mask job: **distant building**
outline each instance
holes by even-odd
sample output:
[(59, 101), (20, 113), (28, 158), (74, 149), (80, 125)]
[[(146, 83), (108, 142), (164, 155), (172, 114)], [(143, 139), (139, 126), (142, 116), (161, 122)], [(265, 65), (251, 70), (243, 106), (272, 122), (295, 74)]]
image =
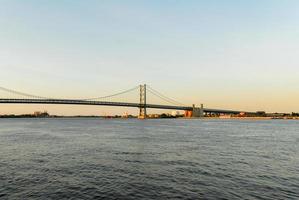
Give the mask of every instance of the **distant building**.
[(186, 110), (184, 114), (184, 117), (191, 118), (193, 114), (193, 112), (188, 110)]
[(159, 118), (161, 116), (158, 114), (150, 114), (149, 113), (148, 118)]
[(129, 114), (128, 116), (128, 112), (125, 112), (122, 117), (123, 118), (128, 118)]
[(231, 115), (227, 114), (222, 114), (224, 115), (220, 115), (219, 118), (224, 119), (232, 118), (231, 117)]
[(180, 115), (180, 112), (178, 111), (172, 111), (171, 115), (175, 117)]
[(246, 113), (244, 112), (239, 113), (237, 116), (240, 117), (246, 117)]
[(40, 111), (35, 111), (33, 115), (36, 117), (48, 117), (49, 115), (47, 111), (42, 112)]

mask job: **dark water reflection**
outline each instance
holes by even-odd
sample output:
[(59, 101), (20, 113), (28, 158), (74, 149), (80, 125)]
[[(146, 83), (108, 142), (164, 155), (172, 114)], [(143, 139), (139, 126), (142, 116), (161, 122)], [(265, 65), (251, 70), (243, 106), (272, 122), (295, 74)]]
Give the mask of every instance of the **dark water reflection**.
[(110, 120), (89, 119), (0, 119), (0, 199), (98, 199), (102, 198), (113, 199), (240, 199), (299, 199), (299, 121), (248, 121), (226, 120)]

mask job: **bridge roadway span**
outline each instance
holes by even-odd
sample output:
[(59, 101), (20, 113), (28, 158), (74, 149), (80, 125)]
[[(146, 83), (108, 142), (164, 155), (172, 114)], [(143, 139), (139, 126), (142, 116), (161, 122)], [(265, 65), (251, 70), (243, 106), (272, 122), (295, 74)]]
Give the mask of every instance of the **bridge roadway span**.
[[(55, 104), (76, 105), (85, 105), (112, 106), (133, 107), (144, 107), (144, 105), (137, 103), (116, 102), (100, 101), (79, 100), (73, 99), (15, 99), (1, 98), (0, 100), (0, 104)], [(164, 109), (173, 110), (193, 110), (193, 107), (183, 106), (160, 105), (157, 104), (146, 104), (146, 108)], [(216, 113), (233, 114), (238, 114), (243, 111), (226, 110), (218, 109), (214, 109), (204, 108), (203, 111), (206, 112)]]

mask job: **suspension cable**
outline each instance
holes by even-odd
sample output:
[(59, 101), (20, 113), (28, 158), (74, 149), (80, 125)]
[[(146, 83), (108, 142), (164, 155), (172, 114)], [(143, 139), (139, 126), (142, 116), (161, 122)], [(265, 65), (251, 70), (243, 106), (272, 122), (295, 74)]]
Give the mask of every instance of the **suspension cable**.
[[(149, 86), (148, 85), (147, 89), (150, 93), (169, 103), (174, 104), (176, 104), (186, 106), (186, 105), (182, 103), (168, 97), (164, 95), (158, 91)], [(31, 94), (27, 93), (21, 92), (3, 87), (0, 86), (0, 90), (15, 94), (32, 98), (45, 99), (52, 99), (54, 98), (45, 97)], [(80, 99), (78, 100), (88, 101), (92, 100), (103, 99), (113, 97), (127, 93), (131, 92), (139, 88), (139, 86), (136, 86), (132, 88), (124, 91), (123, 91), (110, 95), (99, 97), (90, 98), (84, 99)]]
[(10, 89), (6, 88), (0, 86), (0, 90), (15, 94), (28, 97), (32, 98), (45, 99), (51, 99), (51, 98), (39, 96), (31, 94), (25, 93)]
[(123, 94), (128, 93), (137, 89), (138, 88), (140, 87), (138, 86), (135, 87), (130, 89), (120, 92), (110, 95), (99, 97), (90, 98), (86, 99), (80, 99), (85, 101), (94, 100), (108, 98), (116, 96)]
[(166, 98), (164, 98), (164, 97), (157, 94), (150, 90), (147, 91), (159, 98), (171, 104), (180, 105), (185, 105), (180, 103), (179, 102), (171, 101)]
[[(21, 92), (14, 90), (3, 87), (0, 86), (0, 90), (15, 94), (31, 98), (46, 99), (52, 99), (54, 98), (45, 97), (31, 94), (27, 93)], [(135, 87), (121, 92), (119, 92), (115, 94), (99, 97), (90, 98), (86, 99), (77, 99), (80, 100), (86, 101), (91, 100), (102, 99), (116, 96), (130, 92), (137, 89), (138, 88), (140, 87), (138, 86)]]
[(164, 95), (158, 91), (149, 86), (148, 87), (148, 91), (152, 94), (160, 98), (160, 99), (164, 99), (163, 100), (168, 102), (168, 103), (181, 105), (186, 106), (186, 105), (180, 102), (168, 97)]

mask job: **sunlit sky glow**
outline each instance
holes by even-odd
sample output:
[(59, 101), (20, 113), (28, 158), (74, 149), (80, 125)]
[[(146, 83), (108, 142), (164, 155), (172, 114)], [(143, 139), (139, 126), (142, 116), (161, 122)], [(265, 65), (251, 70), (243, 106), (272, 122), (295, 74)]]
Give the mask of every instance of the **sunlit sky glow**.
[[(149, 1), (135, 0), (103, 0), (99, 1), (85, 0), (78, 1), (68, 0), (49, 0), (45, 1), (33, 0), (0, 0), (0, 86), (14, 89), (43, 96), (76, 98), (80, 97), (101, 96), (127, 89), (142, 83), (147, 83), (165, 94), (189, 105), (204, 103), (206, 107), (255, 111), (260, 110), (271, 112), (299, 112), (299, 0), (252, 0), (248, 1), (230, 0), (215, 0), (207, 1), (201, 0), (153, 0)], [(136, 113), (138, 109), (102, 107), (39, 105), (0, 105), (0, 113), (26, 113), (38, 110), (47, 110), (52, 114), (121, 114), (126, 111)]]

